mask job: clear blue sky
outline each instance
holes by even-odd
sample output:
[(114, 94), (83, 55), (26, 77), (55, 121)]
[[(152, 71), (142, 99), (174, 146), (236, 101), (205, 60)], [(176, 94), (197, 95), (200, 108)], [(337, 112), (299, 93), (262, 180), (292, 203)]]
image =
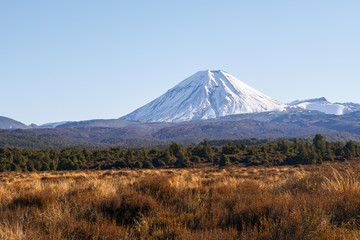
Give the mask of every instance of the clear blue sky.
[(223, 69), (251, 86), (276, 99), (285, 102), (301, 99), (326, 96), (330, 101), (344, 101), (360, 102), (360, 0), (296, 0), (200, 1), (130, 1), (110, 0), (104, 1), (78, 0), (36, 1), (17, 0), (0, 2), (0, 115), (10, 117), (28, 124), (33, 123), (39, 124), (67, 120), (82, 120), (98, 118), (118, 118), (151, 101), (185, 78), (200, 70), (211, 69)]

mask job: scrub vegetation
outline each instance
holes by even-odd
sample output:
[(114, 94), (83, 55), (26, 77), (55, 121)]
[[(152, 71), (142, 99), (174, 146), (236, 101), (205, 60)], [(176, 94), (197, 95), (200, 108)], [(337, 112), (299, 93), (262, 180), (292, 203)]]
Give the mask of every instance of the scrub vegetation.
[[(57, 170), (118, 169), (182, 168), (200, 166), (204, 164), (211, 164), (215, 166), (245, 165), (249, 166), (254, 165), (276, 166), (281, 165), (310, 164), (320, 164), (327, 161), (334, 161), (357, 160), (360, 156), (360, 145), (356, 142), (351, 141), (345, 142), (330, 142), (325, 139), (323, 135), (318, 134), (312, 139), (299, 139), (270, 141), (266, 141), (253, 139), (245, 139), (232, 142), (211, 141), (205, 140), (201, 143), (197, 145), (187, 146), (182, 146), (174, 142), (170, 145), (159, 148), (151, 148), (129, 149), (117, 147), (107, 148), (78, 148), (58, 150), (52, 149), (32, 149), (10, 148), (0, 148), (0, 172), (13, 171), (20, 171), (24, 172)], [(218, 142), (223, 144), (216, 144)]]

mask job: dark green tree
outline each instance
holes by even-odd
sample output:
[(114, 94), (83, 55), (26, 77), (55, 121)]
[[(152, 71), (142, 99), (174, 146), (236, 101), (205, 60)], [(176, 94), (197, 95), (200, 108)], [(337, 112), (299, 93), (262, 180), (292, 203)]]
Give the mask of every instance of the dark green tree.
[(219, 161), (219, 167), (226, 167), (231, 165), (231, 161), (230, 161), (229, 157), (224, 154), (223, 153)]
[(343, 148), (345, 157), (349, 159), (354, 157), (356, 154), (356, 146), (354, 142), (352, 141), (348, 141)]
[(147, 160), (146, 159), (143, 163), (142, 168), (145, 169), (150, 169), (154, 168), (153, 164), (149, 161)]
[(177, 154), (176, 159), (177, 159), (174, 165), (176, 166), (174, 167), (182, 168), (187, 167), (189, 164), (183, 152), (184, 151), (181, 151)]

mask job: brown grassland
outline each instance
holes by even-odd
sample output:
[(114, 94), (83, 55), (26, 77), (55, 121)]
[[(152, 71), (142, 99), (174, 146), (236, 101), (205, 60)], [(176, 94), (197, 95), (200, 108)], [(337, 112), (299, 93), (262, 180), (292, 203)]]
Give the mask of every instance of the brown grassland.
[(21, 173), (15, 172), (0, 174), (0, 239), (360, 239), (360, 162), (332, 162), (319, 165), (266, 167), (260, 166), (248, 167), (234, 166), (223, 169), (209, 166), (198, 168), (175, 169), (136, 170), (74, 171)]

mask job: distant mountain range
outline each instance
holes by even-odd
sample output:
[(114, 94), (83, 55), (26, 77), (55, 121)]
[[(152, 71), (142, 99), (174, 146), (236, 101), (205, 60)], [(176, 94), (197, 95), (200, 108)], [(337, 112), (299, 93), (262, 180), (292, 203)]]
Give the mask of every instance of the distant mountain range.
[(51, 123), (38, 126), (33, 124), (29, 126), (9, 118), (0, 117), (0, 142), (0, 146), (37, 147), (58, 148), (76, 146), (106, 146), (121, 145), (126, 146), (157, 145), (177, 141), (183, 143), (198, 142), (205, 138), (212, 139), (269, 138), (311, 137), (317, 133), (323, 133), (329, 138), (335, 140), (360, 140), (360, 104), (354, 103), (331, 103), (325, 98), (320, 98), (304, 100), (297, 100), (288, 104), (282, 103), (267, 96), (254, 89), (222, 70), (216, 71), (207, 70), (199, 72), (181, 82), (158, 98), (129, 114), (119, 119), (102, 119), (84, 121)]
[(355, 112), (343, 115), (330, 115), (316, 111), (302, 110), (292, 110), (294, 111), (271, 112), (231, 115), (214, 119), (177, 123), (146, 123), (126, 121), (120, 119), (108, 120), (95, 120), (79, 122), (71, 122), (52, 128), (40, 128), (9, 130), (0, 130), (0, 146), (43, 148), (54, 148), (94, 146), (121, 146), (134, 147), (163, 145), (175, 141), (181, 143), (197, 143), (206, 138), (211, 140), (222, 139), (257, 138), (266, 138), (270, 139), (300, 137), (312, 137), (318, 133), (322, 133), (330, 140), (360, 140), (360, 112)]

